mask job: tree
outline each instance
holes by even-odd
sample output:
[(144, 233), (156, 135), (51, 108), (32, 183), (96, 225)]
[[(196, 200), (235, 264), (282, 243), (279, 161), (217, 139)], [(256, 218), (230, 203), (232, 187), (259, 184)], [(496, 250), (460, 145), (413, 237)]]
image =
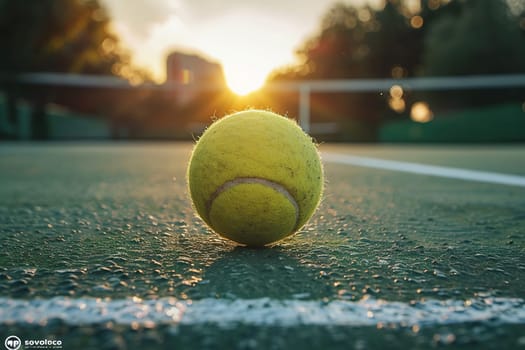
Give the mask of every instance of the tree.
[[(296, 79), (340, 79), (363, 78), (390, 78), (397, 69), (401, 69), (404, 75), (413, 75), (420, 61), (421, 34), (409, 24), (409, 11), (401, 1), (387, 1), (382, 9), (375, 9), (369, 6), (360, 7), (339, 3), (333, 6), (322, 19), (320, 33), (306, 42), (297, 53), (302, 62), (298, 67), (291, 67), (275, 72), (271, 80)], [(374, 134), (382, 116), (388, 107), (383, 96), (376, 93), (333, 94), (315, 94), (312, 98), (312, 118), (321, 121), (335, 120), (348, 126), (345, 138), (364, 141), (374, 139)]]
[[(457, 10), (448, 12), (435, 20), (430, 27), (426, 37), (423, 56), (423, 74), (435, 76), (478, 75), (525, 73), (525, 32), (520, 26), (520, 18), (511, 12), (506, 0), (455, 0)], [(442, 109), (452, 109), (508, 102), (522, 98), (523, 90), (499, 89), (488, 89), (477, 91), (464, 91), (446, 95), (434, 93), (427, 96), (436, 106)]]
[(423, 58), (424, 66), (424, 74), (429, 75), (461, 75), (484, 74), (500, 74), (525, 72), (525, 41), (521, 32), (519, 20), (512, 15), (506, 2), (502, 0), (465, 0), (457, 2), (461, 3), (460, 12), (443, 15), (432, 24), (425, 41)]
[(6, 0), (0, 0), (0, 45), (4, 53), (0, 58), (0, 71), (3, 75), (24, 72), (61, 72), (99, 74), (114, 74), (113, 67), (127, 61), (127, 57), (119, 46), (118, 39), (109, 29), (109, 18), (97, 0), (41, 0), (25, 2)]
[[(408, 2), (398, 0), (384, 0), (383, 8), (357, 7), (342, 3), (334, 5), (322, 19), (320, 32), (304, 43), (297, 53), (300, 64), (275, 71), (269, 80), (384, 78), (396, 78), (427, 75), (448, 75), (516, 73), (525, 71), (525, 18), (525, 7), (519, 0), (435, 0), (421, 1), (419, 8), (408, 7)], [(322, 121), (331, 118), (342, 124), (349, 122), (359, 122), (372, 132), (385, 118), (406, 117), (403, 107), (394, 112), (388, 105), (388, 91), (382, 96), (378, 94), (319, 94), (312, 96), (312, 119)], [(493, 102), (500, 95), (488, 92), (493, 95), (489, 98), (480, 94), (472, 95), (477, 102)], [(406, 103), (415, 98), (427, 97), (426, 93), (403, 94)], [(459, 101), (465, 95), (457, 94)], [(513, 7), (511, 12), (508, 3)]]
[[(2, 50), (0, 57), (0, 87), (6, 91), (10, 122), (16, 123), (16, 100), (21, 96), (33, 103), (32, 125), (34, 126), (33, 135), (38, 138), (46, 138), (46, 128), (44, 114), (45, 105), (53, 98), (52, 93), (58, 89), (46, 89), (17, 85), (16, 76), (21, 73), (36, 72), (56, 72), (109, 75), (127, 73), (125, 78), (144, 78), (144, 74), (134, 69), (122, 69), (130, 66), (129, 56), (121, 47), (118, 39), (110, 30), (110, 19), (97, 0), (36, 0), (22, 1), (0, 0), (0, 46)], [(76, 104), (79, 99), (60, 102)], [(84, 105), (90, 99), (84, 99)]]

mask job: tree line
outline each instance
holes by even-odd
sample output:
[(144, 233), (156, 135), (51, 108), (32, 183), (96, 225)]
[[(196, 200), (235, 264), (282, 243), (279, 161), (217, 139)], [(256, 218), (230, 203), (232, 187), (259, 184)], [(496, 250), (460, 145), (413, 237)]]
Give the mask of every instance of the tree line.
[[(281, 68), (272, 74), (270, 81), (293, 80), (376, 78), (399, 78), (429, 76), (451, 76), (525, 73), (525, 4), (519, 1), (491, 0), (422, 0), (419, 7), (410, 7), (407, 2), (391, 0), (378, 9), (368, 6), (358, 8), (346, 3), (337, 3), (322, 18), (320, 32), (304, 43), (297, 51), (300, 64)], [(312, 97), (313, 118), (320, 120), (336, 120), (358, 131), (349, 130), (355, 139), (373, 140), (378, 127), (386, 121), (407, 118), (409, 105), (418, 100), (428, 101), (436, 111), (478, 107), (493, 104), (512, 102), (524, 103), (525, 93), (524, 89), (516, 90), (489, 89), (480, 91), (445, 92), (441, 93), (419, 92), (405, 93), (402, 105), (392, 106), (389, 91), (383, 94), (371, 93), (349, 94), (317, 94)]]

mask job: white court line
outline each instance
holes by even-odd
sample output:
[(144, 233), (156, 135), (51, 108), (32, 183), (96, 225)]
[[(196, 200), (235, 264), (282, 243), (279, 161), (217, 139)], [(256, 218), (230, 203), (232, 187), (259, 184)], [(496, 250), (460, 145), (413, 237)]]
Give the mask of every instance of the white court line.
[(429, 165), (407, 162), (387, 160), (382, 159), (323, 152), (322, 157), (323, 161), (327, 162), (350, 165), (372, 168), (419, 174), (472, 181), (507, 185), (525, 187), (525, 176), (513, 175), (491, 172), (480, 171), (449, 167)]
[(161, 298), (156, 300), (135, 298), (121, 299), (80, 298), (56, 297), (49, 299), (38, 299), (28, 300), (5, 298), (0, 298), (0, 324), (30, 324), (45, 325), (50, 319), (58, 319), (69, 325), (90, 325), (111, 322), (123, 325), (135, 325), (151, 326), (164, 324), (171, 325), (213, 325), (226, 327), (238, 324), (257, 326), (278, 326), (289, 327), (309, 325), (318, 326), (374, 326), (381, 323), (402, 326), (418, 325), (423, 326), (433, 326), (477, 322), (495, 324), (525, 324), (525, 301), (520, 298), (489, 297), (460, 300), (455, 299), (443, 300), (428, 299), (409, 303), (368, 298), (357, 301), (336, 300), (332, 301), (276, 300), (270, 298), (229, 300), (225, 299), (178, 300), (174, 298)]

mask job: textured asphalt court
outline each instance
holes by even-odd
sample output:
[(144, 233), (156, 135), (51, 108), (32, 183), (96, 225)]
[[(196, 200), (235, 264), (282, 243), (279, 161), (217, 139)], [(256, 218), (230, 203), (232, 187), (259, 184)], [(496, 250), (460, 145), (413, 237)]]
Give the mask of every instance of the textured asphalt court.
[(469, 348), (523, 348), (525, 344), (525, 260), (525, 186), (434, 176), (341, 161), (345, 156), (392, 161), (400, 168), (409, 163), (468, 170), (477, 173), (495, 172), (518, 178), (525, 176), (525, 146), (459, 146), (321, 145), (327, 178), (325, 196), (319, 210), (302, 232), (270, 249), (249, 249), (238, 247), (217, 237), (195, 216), (188, 199), (185, 182), (186, 165), (192, 145), (188, 143), (48, 143), (42, 144), (0, 144), (0, 338), (14, 334), (23, 339), (61, 339), (62, 348), (157, 348), (162, 345), (180, 348), (284, 348), (297, 345), (306, 348), (426, 348), (439, 346)]

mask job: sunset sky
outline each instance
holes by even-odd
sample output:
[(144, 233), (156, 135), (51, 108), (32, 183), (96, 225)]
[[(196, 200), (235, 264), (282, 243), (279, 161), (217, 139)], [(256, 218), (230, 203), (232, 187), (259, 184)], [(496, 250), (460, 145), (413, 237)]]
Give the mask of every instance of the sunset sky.
[[(167, 54), (175, 50), (197, 53), (222, 64), (228, 84), (235, 92), (245, 93), (260, 87), (268, 74), (275, 68), (295, 62), (294, 51), (309, 37), (316, 33), (321, 17), (337, 0), (141, 0), (101, 0), (108, 10), (113, 20), (114, 28), (125, 46), (131, 50), (135, 64), (149, 70), (157, 81), (161, 82), (165, 80), (165, 62)], [(383, 0), (350, 0), (352, 4), (361, 5), (367, 3), (378, 4)]]

